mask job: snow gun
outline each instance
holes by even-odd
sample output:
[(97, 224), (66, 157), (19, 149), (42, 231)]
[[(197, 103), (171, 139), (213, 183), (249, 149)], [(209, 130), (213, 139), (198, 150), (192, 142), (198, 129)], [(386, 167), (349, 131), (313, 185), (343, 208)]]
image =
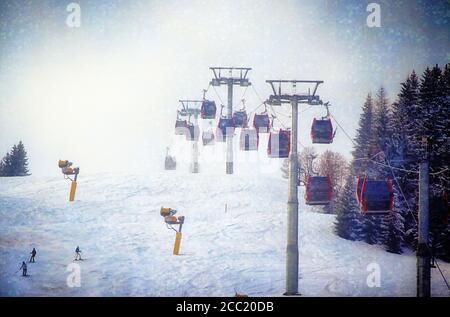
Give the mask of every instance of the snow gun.
[[(176, 212), (178, 211), (170, 208), (161, 207), (160, 214), (163, 217), (166, 224), (167, 228), (174, 230), (176, 232), (176, 236), (173, 253), (174, 255), (178, 255), (180, 247), (182, 235), (181, 231), (184, 223), (185, 217), (183, 216), (175, 216)], [(173, 227), (175, 225), (179, 225), (178, 230)]]
[[(79, 172), (80, 168), (78, 167), (73, 167), (73, 163), (67, 160), (59, 160), (58, 162), (58, 166), (61, 170), (64, 176), (64, 179), (68, 179), (71, 181), (71, 185), (69, 197), (69, 201), (74, 201), (77, 184), (77, 179)], [(73, 178), (70, 177), (73, 175)]]

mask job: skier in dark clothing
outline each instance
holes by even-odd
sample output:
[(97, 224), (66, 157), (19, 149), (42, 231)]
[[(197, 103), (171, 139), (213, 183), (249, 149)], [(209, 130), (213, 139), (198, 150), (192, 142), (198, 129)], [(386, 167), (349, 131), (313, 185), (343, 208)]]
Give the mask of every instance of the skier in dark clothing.
[(22, 263), (22, 266), (18, 269), (21, 270), (22, 268), (22, 276), (27, 276), (27, 265), (24, 260)]
[(79, 247), (78, 245), (75, 251), (76, 253), (75, 261), (78, 260), (82, 260), (81, 255), (81, 251)]
[(35, 263), (35, 259), (36, 253), (37, 253), (35, 248), (34, 247), (31, 253), (30, 252), (31, 256), (29, 262), (30, 263)]

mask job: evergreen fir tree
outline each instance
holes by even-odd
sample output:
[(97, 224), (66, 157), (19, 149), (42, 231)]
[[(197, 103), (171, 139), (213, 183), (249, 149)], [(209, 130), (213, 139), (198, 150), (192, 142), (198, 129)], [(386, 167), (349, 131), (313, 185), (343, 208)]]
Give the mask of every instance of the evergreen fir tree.
[(371, 215), (367, 215), (367, 214), (363, 216), (363, 227), (362, 232), (364, 237), (363, 240), (367, 243), (373, 245), (373, 244), (377, 244), (379, 241), (379, 233), (378, 229), (380, 221), (377, 217), (378, 216)]
[(369, 158), (371, 153), (370, 144), (372, 139), (373, 131), (373, 100), (371, 94), (368, 95), (362, 109), (363, 111), (359, 120), (359, 125), (357, 130), (357, 134), (355, 140), (355, 147), (352, 153), (354, 159), (352, 163), (352, 173), (356, 176), (364, 175), (371, 163), (366, 159)]
[[(421, 131), (416, 131), (418, 137), (427, 137), (428, 142), (427, 155), (431, 172), (442, 170), (449, 167), (448, 157), (449, 145), (449, 131), (448, 127), (449, 119), (449, 114), (448, 99), (446, 95), (446, 74), (437, 65), (431, 69), (428, 69), (424, 72), (420, 86), (419, 91), (421, 111), (421, 116), (415, 120)], [(448, 234), (448, 226), (443, 221), (448, 215), (448, 208), (443, 201), (445, 193), (449, 186), (449, 182), (445, 174), (441, 175), (430, 175), (430, 225), (432, 249), (436, 256), (445, 257), (450, 251), (443, 249), (442, 240), (443, 240), (442, 233)], [(424, 151), (423, 146), (418, 153), (421, 159)], [(420, 139), (415, 141), (420, 142)]]
[[(368, 143), (368, 150), (369, 156), (373, 161), (377, 161), (381, 163), (385, 163), (385, 160), (390, 160), (388, 148), (390, 134), (389, 125), (390, 115), (389, 102), (387, 98), (385, 89), (382, 86), (377, 93), (375, 104), (373, 110), (371, 127), (373, 132), (371, 134)], [(376, 215), (364, 215), (363, 220), (363, 227), (364, 241), (369, 244), (375, 244), (385, 241), (383, 234), (385, 233), (386, 221), (385, 217)], [(386, 179), (389, 174), (389, 170), (385, 166), (373, 163), (368, 165), (365, 174), (368, 177), (376, 179)]]
[(339, 196), (337, 200), (336, 207), (336, 213), (337, 213), (335, 225), (335, 231), (337, 235), (345, 239), (352, 240), (360, 240), (362, 236), (361, 218), (357, 204), (356, 197), (355, 189), (356, 185), (354, 176), (351, 175), (347, 177), (347, 181), (342, 192)]
[(442, 123), (440, 131), (435, 136), (441, 138), (436, 141), (439, 145), (439, 169), (444, 170), (446, 167), (448, 170), (440, 175), (432, 176), (433, 187), (436, 195), (431, 201), (430, 210), (434, 211), (432, 215), (431, 223), (432, 227), (432, 248), (435, 256), (450, 262), (450, 204), (449, 200), (450, 192), (450, 131), (449, 127), (450, 125), (450, 63), (444, 66), (444, 69), (442, 73), (440, 86), (441, 90), (441, 110), (439, 115), (439, 119)]
[(11, 151), (5, 155), (1, 163), (0, 170), (0, 176), (5, 176), (9, 177), (14, 176), (25, 176), (29, 175), (28, 164), (27, 152), (26, 152), (23, 144), (21, 141), (16, 145), (14, 145)]
[(404, 218), (402, 214), (403, 212), (400, 206), (402, 206), (401, 201), (402, 198), (399, 197), (398, 193), (395, 193), (394, 208), (385, 219), (385, 231), (383, 235), (384, 239), (383, 242), (387, 251), (392, 253), (401, 254), (404, 237)]
[(13, 174), (12, 161), (10, 153), (7, 153), (3, 159), (2, 162), (2, 176), (4, 176), (8, 177), (13, 176)]
[(353, 158), (351, 165), (350, 173), (343, 191), (336, 201), (336, 210), (337, 216), (335, 224), (336, 233), (341, 237), (353, 240), (360, 240), (364, 238), (364, 234), (362, 231), (362, 222), (366, 221), (365, 218), (360, 216), (359, 211), (359, 207), (356, 199), (355, 186), (356, 188), (355, 178), (359, 176), (364, 176), (370, 165), (369, 161), (366, 159), (370, 157), (371, 151), (370, 147), (373, 131), (373, 102), (371, 94), (368, 95), (362, 109), (362, 113), (359, 120), (359, 126), (357, 130), (357, 134), (355, 140), (355, 146), (352, 152)]
[[(385, 163), (385, 160), (391, 161), (391, 156), (390, 143), (391, 133), (389, 124), (391, 117), (389, 102), (387, 98), (385, 89), (382, 87), (378, 90), (375, 106), (374, 118), (373, 122), (374, 130), (373, 137), (371, 141), (372, 145), (371, 147), (375, 153), (374, 156), (382, 151), (382, 155), (378, 155), (372, 159), (380, 162)], [(389, 175), (389, 171), (383, 165), (372, 165), (375, 173), (375, 177), (383, 179)]]
[[(416, 132), (415, 130), (414, 119), (419, 109), (419, 80), (414, 70), (404, 83), (401, 84), (401, 90), (398, 96), (398, 100), (393, 105), (392, 110), (391, 129), (392, 133), (391, 142), (391, 150), (392, 160), (391, 165), (397, 168), (401, 168), (407, 170), (418, 170), (417, 157), (417, 148), (418, 144), (411, 138)], [(418, 181), (417, 174), (400, 172), (396, 174), (396, 181), (393, 183), (396, 195), (402, 199), (396, 199), (395, 206), (396, 211), (402, 214), (405, 220), (404, 225), (404, 240), (410, 247), (415, 248), (417, 239), (417, 224), (416, 226), (417, 213)]]
[(27, 152), (26, 152), (23, 144), (21, 140), (17, 145), (14, 145), (12, 150), (11, 153), (12, 165), (13, 175), (16, 176), (27, 176), (29, 171), (28, 170), (28, 163)]

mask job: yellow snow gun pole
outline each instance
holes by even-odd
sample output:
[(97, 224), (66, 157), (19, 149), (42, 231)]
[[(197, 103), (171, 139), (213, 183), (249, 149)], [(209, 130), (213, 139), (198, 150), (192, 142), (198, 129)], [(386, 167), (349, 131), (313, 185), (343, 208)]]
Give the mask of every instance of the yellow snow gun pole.
[(77, 179), (79, 171), (79, 168), (77, 168), (75, 174), (74, 178), (71, 183), (70, 193), (69, 200), (70, 202), (74, 201), (76, 191), (77, 187)]
[(174, 245), (173, 255), (179, 255), (179, 252), (181, 243), (182, 233), (180, 232), (176, 232), (176, 237)]
[[(72, 202), (74, 201), (77, 185), (77, 179), (80, 169), (79, 167), (72, 167), (73, 163), (68, 161), (69, 160), (59, 160), (58, 163), (59, 168), (61, 168), (62, 172), (64, 175), (64, 179), (68, 179), (71, 180), (71, 184), (69, 197), (69, 201)], [(70, 178), (70, 175), (74, 175), (74, 179)]]
[[(161, 207), (160, 214), (160, 215), (164, 217), (164, 220), (168, 228), (173, 230), (177, 233), (176, 234), (173, 251), (173, 255), (179, 255), (180, 247), (181, 243), (182, 235), (181, 231), (184, 223), (185, 218), (184, 216), (180, 216), (176, 217), (177, 210), (176, 210), (169, 208)], [(179, 227), (177, 231), (173, 226), (174, 225), (179, 225)]]
[(77, 187), (77, 183), (74, 179), (71, 183), (70, 193), (69, 200), (70, 202), (74, 201), (76, 189)]

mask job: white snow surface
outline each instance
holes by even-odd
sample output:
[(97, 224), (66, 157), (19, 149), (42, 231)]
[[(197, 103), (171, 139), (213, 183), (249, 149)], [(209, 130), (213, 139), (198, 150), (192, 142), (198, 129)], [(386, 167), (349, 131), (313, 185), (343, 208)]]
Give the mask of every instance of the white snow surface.
[[(253, 296), (281, 296), (284, 291), (285, 265), (287, 180), (283, 179), (279, 170), (272, 173), (256, 173), (253, 164), (237, 164), (235, 175), (224, 175), (225, 164), (210, 169), (202, 168), (200, 174), (190, 174), (186, 166), (180, 165), (177, 171), (163, 171), (157, 166), (154, 171), (138, 175), (116, 174), (80, 174), (75, 202), (68, 202), (69, 183), (60, 175), (44, 178), (32, 176), (19, 178), (0, 178), (0, 295), (5, 296), (233, 296), (235, 291)], [(305, 206), (302, 191), (300, 187), (299, 242), (300, 262), (299, 292), (305, 296), (416, 296), (416, 259), (411, 252), (401, 255), (387, 253), (382, 247), (341, 239), (333, 233), (335, 216), (319, 213), (317, 209)], [(172, 255), (175, 232), (167, 229), (159, 212), (161, 206), (173, 208), (186, 217), (179, 257)], [(66, 268), (73, 263), (75, 246), (79, 246), (86, 260), (79, 263), (81, 271), (81, 287), (68, 287), (66, 281), (70, 273)], [(450, 296), (438, 272), (434, 269), (432, 273), (432, 296)], [(27, 265), (30, 277), (24, 278), (16, 272), (34, 246), (37, 250), (36, 263)], [(380, 266), (380, 287), (368, 287), (367, 280), (369, 274), (368, 267), (372, 262)], [(450, 264), (440, 262), (445, 275), (450, 276)]]

